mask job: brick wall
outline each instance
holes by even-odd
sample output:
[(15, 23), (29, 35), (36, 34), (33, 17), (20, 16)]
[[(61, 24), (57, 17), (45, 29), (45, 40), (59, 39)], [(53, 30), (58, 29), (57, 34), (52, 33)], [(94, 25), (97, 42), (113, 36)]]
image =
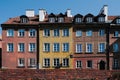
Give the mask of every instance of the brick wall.
[[(108, 77), (111, 77), (111, 74), (114, 72), (116, 72), (116, 71), (112, 71), (100, 70), (102, 71), (98, 70), (88, 70), (72, 69), (49, 69), (43, 70), (45, 69), (39, 70), (23, 69), (1, 69), (0, 72), (0, 80), (107, 80)], [(120, 72), (120, 71), (117, 71), (118, 72)]]

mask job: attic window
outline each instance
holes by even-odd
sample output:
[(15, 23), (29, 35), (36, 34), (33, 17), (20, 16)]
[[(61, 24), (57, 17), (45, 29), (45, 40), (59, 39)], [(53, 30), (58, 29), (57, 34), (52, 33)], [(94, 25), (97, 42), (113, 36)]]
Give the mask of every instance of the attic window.
[(28, 19), (26, 18), (21, 18), (21, 23), (27, 23), (28, 21)]
[(82, 22), (82, 18), (75, 18), (75, 22), (78, 23)]
[(52, 22), (50, 23), (55, 22), (55, 18), (49, 18), (49, 22)]
[(98, 20), (98, 22), (105, 22), (105, 17), (99, 17)]
[(58, 22), (64, 22), (64, 18), (63, 17), (59, 17), (58, 20)]
[(119, 24), (120, 24), (120, 18), (118, 19), (116, 19), (116, 23)]
[(93, 22), (93, 18), (91, 17), (87, 17), (86, 20), (86, 22), (91, 23), (89, 22)]

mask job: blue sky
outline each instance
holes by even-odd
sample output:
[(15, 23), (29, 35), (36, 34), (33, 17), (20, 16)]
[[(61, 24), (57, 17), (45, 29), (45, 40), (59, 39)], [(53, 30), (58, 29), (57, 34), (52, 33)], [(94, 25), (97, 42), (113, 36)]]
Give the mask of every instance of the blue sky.
[[(38, 14), (38, 10), (42, 8), (45, 9), (46, 9), (47, 12), (50, 13), (52, 12), (57, 14), (58, 13), (62, 12), (63, 14), (67, 9), (71, 9), (73, 15), (77, 14), (78, 13), (83, 14), (81, 15), (86, 15), (87, 13), (91, 13), (95, 15), (97, 15), (102, 7), (104, 6), (102, 5), (108, 5), (109, 13), (107, 14), (112, 15), (120, 15), (120, 0), (1, 0), (0, 3), (0, 24), (6, 21), (7, 20), (12, 17), (19, 16), (25, 14), (25, 10), (28, 9), (34, 9), (36, 14)], [(1, 33), (1, 28), (0, 30), (0, 35)]]

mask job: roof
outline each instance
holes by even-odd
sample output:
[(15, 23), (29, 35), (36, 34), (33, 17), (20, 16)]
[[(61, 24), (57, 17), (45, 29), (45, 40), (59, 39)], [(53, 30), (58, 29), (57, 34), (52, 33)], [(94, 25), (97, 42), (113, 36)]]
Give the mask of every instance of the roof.
[[(10, 19), (8, 20), (4, 23), (2, 24), (23, 24), (34, 25), (42, 23), (50, 23), (48, 21), (48, 17), (51, 16), (55, 16), (59, 17), (57, 16), (61, 17), (60, 16), (64, 17), (64, 23), (72, 23), (74, 18), (77, 16), (83, 16), (81, 14), (77, 14), (73, 17), (68, 17), (65, 15), (61, 13), (56, 15), (57, 14), (50, 13), (52, 14), (47, 15), (49, 14), (46, 15), (44, 21), (40, 22), (39, 20), (39, 16), (37, 15), (36, 15), (33, 17), (28, 17), (29, 20), (28, 23), (20, 23), (20, 16), (12, 18), (8, 18)], [(114, 20), (117, 16), (108, 16), (108, 20), (110, 20), (110, 21)], [(95, 15), (93, 15), (89, 13), (90, 14), (88, 14), (82, 17), (85, 18), (87, 16), (91, 16), (91, 17)], [(27, 17), (25, 16), (21, 15), (23, 16), (21, 17)]]

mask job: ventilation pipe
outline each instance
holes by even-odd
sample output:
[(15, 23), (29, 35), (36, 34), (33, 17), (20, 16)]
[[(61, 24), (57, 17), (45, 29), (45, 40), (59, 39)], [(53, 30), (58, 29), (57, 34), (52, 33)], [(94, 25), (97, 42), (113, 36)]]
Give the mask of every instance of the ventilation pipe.
[(35, 13), (33, 9), (27, 9), (26, 12), (26, 16), (29, 17), (34, 17), (35, 15)]

